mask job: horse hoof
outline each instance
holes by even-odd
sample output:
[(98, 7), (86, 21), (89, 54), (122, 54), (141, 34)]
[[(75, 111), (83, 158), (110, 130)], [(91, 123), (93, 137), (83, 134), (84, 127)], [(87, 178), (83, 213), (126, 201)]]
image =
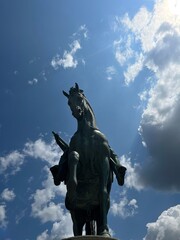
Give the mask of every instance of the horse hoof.
[(110, 233), (106, 230), (104, 230), (104, 231), (99, 234), (99, 235), (103, 237), (108, 237), (106, 238), (111, 237)]
[(111, 237), (111, 235), (106, 233), (106, 234), (101, 235), (102, 237), (109, 238)]

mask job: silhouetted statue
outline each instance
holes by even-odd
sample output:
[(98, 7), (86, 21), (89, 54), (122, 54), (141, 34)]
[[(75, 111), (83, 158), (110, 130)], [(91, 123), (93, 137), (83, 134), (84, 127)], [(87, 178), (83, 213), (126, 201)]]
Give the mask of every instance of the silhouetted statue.
[(50, 169), (54, 179), (54, 184), (59, 185), (63, 180), (67, 186), (67, 192), (65, 202), (66, 208), (70, 211), (73, 223), (73, 231), (75, 236), (82, 235), (83, 226), (85, 225), (87, 235), (95, 235), (110, 236), (107, 224), (107, 216), (110, 205), (110, 192), (113, 179), (113, 171), (115, 174), (119, 185), (123, 185), (126, 168), (120, 164), (118, 158), (110, 147), (106, 138), (97, 127), (94, 113), (88, 101), (83, 92), (79, 87), (77, 83), (75, 86), (70, 89), (69, 94), (63, 91), (63, 94), (67, 97), (69, 106), (72, 112), (72, 115), (77, 119), (77, 130), (71, 139), (70, 144), (65, 143), (59, 136), (59, 135), (53, 132), (53, 134), (57, 143), (64, 152), (60, 159), (59, 164), (54, 166)]

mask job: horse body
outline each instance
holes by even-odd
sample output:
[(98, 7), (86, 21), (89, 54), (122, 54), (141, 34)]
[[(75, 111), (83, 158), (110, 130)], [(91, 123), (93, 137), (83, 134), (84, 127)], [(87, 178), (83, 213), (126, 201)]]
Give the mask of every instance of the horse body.
[[(68, 181), (71, 186), (70, 180), (74, 181), (76, 186), (70, 190), (72, 196), (72, 191), (76, 191), (76, 205), (79, 208), (88, 208), (88, 204), (95, 206), (99, 204), (99, 195), (97, 193), (101, 187), (100, 184), (102, 184), (102, 176), (100, 175), (105, 175), (107, 179), (106, 178), (105, 184), (107, 185), (110, 179), (109, 156), (109, 147), (106, 139), (104, 135), (100, 131), (92, 129), (89, 129), (89, 131), (86, 131), (84, 135), (82, 132), (77, 132), (72, 138), (70, 143), (69, 154), (69, 161), (68, 165), (72, 167), (72, 169), (69, 173), (69, 178), (73, 177)], [(76, 168), (76, 172), (74, 176), (74, 168)], [(74, 156), (78, 155), (78, 159)]]
[[(67, 184), (66, 207), (72, 212), (72, 219), (76, 219), (75, 214), (78, 210), (80, 211), (93, 212), (93, 209), (98, 208), (98, 216), (94, 217), (97, 223), (97, 233), (100, 235), (109, 235), (107, 224), (107, 215), (109, 208), (109, 196), (112, 180), (112, 172), (109, 165), (110, 159), (110, 151), (108, 142), (105, 136), (97, 128), (93, 111), (85, 97), (76, 84), (76, 88), (71, 88), (70, 93), (68, 96), (68, 103), (72, 112), (72, 114), (77, 120), (78, 126), (77, 131), (71, 139), (69, 147), (68, 163), (69, 169)], [(79, 224), (79, 221), (73, 220), (74, 225)], [(73, 233), (79, 236), (79, 231)], [(73, 228), (77, 230), (77, 227)]]
[(71, 139), (70, 144), (66, 144), (57, 134), (53, 133), (57, 143), (64, 152), (61, 158), (59, 165), (51, 168), (51, 171), (53, 175), (55, 185), (58, 185), (64, 180), (67, 186), (67, 192), (65, 202), (66, 208), (70, 210), (73, 226), (74, 236), (82, 235), (83, 226), (86, 225), (86, 234), (95, 234), (93, 222), (96, 222), (96, 231), (97, 235), (110, 236), (107, 224), (107, 216), (110, 205), (110, 192), (113, 179), (113, 171), (115, 174), (119, 185), (123, 185), (126, 168), (120, 164), (113, 150), (111, 149), (105, 136), (97, 127), (94, 113), (82, 90), (76, 85), (70, 89), (69, 94), (63, 91), (64, 95), (68, 98), (68, 104), (71, 110), (72, 114), (77, 120), (77, 130)]

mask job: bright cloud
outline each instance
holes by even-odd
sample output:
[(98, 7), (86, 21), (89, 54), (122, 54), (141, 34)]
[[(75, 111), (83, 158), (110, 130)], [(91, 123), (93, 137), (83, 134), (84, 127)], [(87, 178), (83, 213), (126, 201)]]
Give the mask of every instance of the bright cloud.
[(38, 83), (38, 79), (37, 78), (33, 78), (33, 79), (28, 81), (28, 84), (33, 85)]
[(36, 159), (38, 158), (45, 161), (49, 163), (49, 165), (57, 164), (59, 162), (59, 158), (62, 153), (58, 146), (57, 145), (54, 141), (49, 144), (48, 144), (40, 138), (34, 142), (30, 141), (26, 143), (24, 148), (23, 151), (26, 156), (30, 156)]
[(0, 228), (3, 228), (7, 226), (6, 215), (6, 208), (5, 210), (6, 206), (4, 205), (0, 205)]
[(49, 240), (60, 239), (67, 238), (73, 236), (72, 228), (73, 230), (72, 221), (69, 213), (66, 213), (62, 218), (62, 220), (58, 222), (53, 223), (53, 226), (49, 234), (47, 229), (42, 234), (37, 237), (37, 240)]
[(73, 235), (72, 230), (72, 221), (70, 215), (64, 208), (64, 204), (60, 203), (56, 204), (54, 202), (55, 197), (65, 196), (66, 192), (66, 188), (64, 184), (62, 182), (60, 186), (58, 186), (58, 187), (54, 185), (52, 177), (50, 172), (48, 168), (45, 168), (44, 171), (47, 172), (47, 178), (46, 180), (42, 182), (42, 187), (41, 189), (37, 189), (36, 191), (32, 196), (33, 202), (31, 206), (32, 208), (32, 216), (41, 220), (42, 223), (49, 222), (53, 222), (53, 225), (50, 233), (49, 234), (47, 229), (41, 234), (37, 237), (37, 240), (43, 240), (50, 239), (63, 238), (68, 237)]
[[(39, 240), (54, 239), (57, 237), (64, 238), (72, 235), (72, 223), (70, 215), (64, 208), (64, 204), (60, 203), (56, 204), (54, 200), (57, 196), (58, 198), (65, 197), (66, 191), (66, 186), (62, 183), (58, 187), (54, 185), (53, 179), (50, 170), (49, 172), (49, 167), (45, 166), (43, 170), (46, 178), (42, 183), (42, 188), (38, 189), (32, 194), (30, 199), (32, 200), (31, 208), (32, 212), (31, 213), (32, 217), (37, 218), (43, 223), (50, 222), (54, 222), (50, 234), (47, 229), (40, 235), (36, 238)], [(25, 157), (31, 157), (35, 159), (39, 159), (49, 164), (49, 166), (53, 166), (59, 162), (59, 158), (62, 153), (58, 146), (56, 145), (54, 141), (48, 144), (44, 140), (40, 138), (35, 141), (30, 141), (26, 143), (22, 151)], [(13, 198), (13, 192), (7, 189), (5, 189), (2, 195), (6, 198)], [(3, 209), (2, 212), (3, 215)]]
[(138, 95), (140, 99), (140, 101), (144, 102), (145, 101), (148, 99), (149, 95), (149, 94), (148, 90), (143, 90), (145, 91), (140, 92)]
[(139, 73), (142, 69), (143, 68), (143, 64), (144, 58), (142, 54), (140, 54), (140, 55), (136, 57), (135, 63), (132, 64), (128, 66), (126, 72), (125, 70), (124, 75), (125, 79), (124, 80), (126, 85), (128, 85), (135, 80), (135, 79)]
[[(64, 215), (64, 210), (61, 205), (62, 204), (54, 204), (53, 199), (57, 196), (65, 196), (66, 192), (66, 188), (64, 184), (63, 183), (58, 187), (54, 185), (51, 173), (48, 167), (46, 167), (48, 166), (44, 167), (45, 176), (47, 176), (46, 181), (45, 179), (42, 183), (42, 189), (37, 189), (36, 192), (30, 197), (33, 199), (32, 208), (32, 216), (36, 218), (39, 218), (44, 224), (44, 222), (53, 221), (59, 221), (61, 220), (63, 215)], [(49, 144), (48, 144), (41, 139), (39, 139), (34, 142), (30, 142), (30, 141), (26, 143), (24, 148), (23, 151), (26, 156), (28, 156), (41, 159), (42, 161), (46, 161), (51, 167), (59, 162), (59, 158), (62, 153), (54, 142), (54, 141)]]
[(53, 199), (57, 196), (65, 196), (66, 192), (66, 188), (64, 184), (63, 183), (58, 187), (54, 185), (52, 177), (50, 172), (49, 169), (45, 168), (44, 172), (48, 172), (47, 173), (48, 178), (42, 183), (43, 188), (41, 189), (37, 189), (36, 191), (32, 196), (33, 201), (32, 206), (32, 216), (38, 218), (43, 222), (53, 221), (57, 221), (61, 219), (64, 211), (61, 205), (62, 204), (54, 204)]
[(131, 58), (134, 56), (134, 51), (133, 51), (131, 46), (132, 42), (132, 39), (130, 35), (128, 35), (124, 40), (122, 37), (118, 40), (115, 40), (114, 43), (115, 53), (115, 57), (119, 64), (122, 66)]
[(110, 80), (112, 80), (113, 76), (117, 74), (116, 70), (114, 66), (110, 66), (106, 68), (107, 79)]
[(176, 239), (178, 240), (180, 236), (180, 205), (178, 205), (173, 207), (172, 207), (162, 213), (158, 218), (156, 222), (150, 223), (147, 224), (147, 228), (148, 228), (146, 236), (142, 239), (145, 240), (150, 240), (154, 239), (163, 240)]
[(123, 155), (120, 159), (121, 164), (127, 168), (129, 170), (126, 172), (125, 179), (125, 185), (123, 185), (127, 188), (135, 188), (137, 190), (141, 190), (143, 187), (143, 183), (141, 183), (139, 176), (140, 166), (136, 163), (133, 165), (130, 158), (127, 158), (127, 157)]
[(9, 190), (8, 188), (5, 188), (1, 194), (2, 199), (6, 201), (10, 201), (14, 200), (14, 199), (16, 196), (13, 190)]
[[(154, 44), (150, 51), (147, 54), (146, 61), (146, 65), (155, 72), (157, 80), (156, 84), (149, 90), (149, 98), (147, 106), (142, 116), (140, 132), (152, 156), (144, 169), (141, 176), (145, 184), (150, 185), (156, 188), (176, 191), (180, 189), (180, 178), (177, 169), (180, 169), (180, 153), (179, 149), (180, 141), (180, 133), (179, 129), (180, 115), (180, 70), (179, 66), (180, 62), (180, 29), (178, 30), (176, 19), (170, 11), (167, 16), (162, 17), (162, 12), (160, 16), (161, 21), (158, 20), (159, 27), (155, 33), (154, 31)], [(154, 21), (158, 17), (156, 16), (162, 9), (167, 7), (164, 0), (161, 4), (159, 1), (156, 5), (153, 17)], [(171, 14), (171, 18), (167, 17)]]
[[(143, 6), (131, 20), (128, 15), (129, 14), (125, 14), (123, 18), (116, 17), (115, 21), (116, 31), (124, 27), (126, 32), (129, 33), (127, 38), (122, 39), (114, 41), (115, 53), (115, 57), (121, 66), (125, 66), (126, 70), (124, 71), (125, 81), (126, 85), (134, 81), (137, 76), (144, 66), (145, 66), (154, 71), (158, 68), (162, 69), (163, 68), (167, 67), (167, 63), (172, 63), (174, 62), (179, 63), (179, 47), (180, 49), (179, 38), (180, 30), (179, 25), (180, 19), (179, 15), (174, 9), (179, 7), (178, 0), (165, 0), (161, 1), (157, 0), (154, 7), (153, 11), (151, 13)], [(137, 45), (137, 44), (141, 46), (140, 50), (137, 52), (133, 50), (133, 47)], [(141, 58), (137, 59), (137, 55), (141, 56)]]
[(24, 154), (21, 153), (17, 151), (14, 151), (9, 154), (3, 157), (0, 157), (0, 174), (4, 174), (5, 172), (7, 175), (7, 168), (8, 170), (8, 174), (13, 175), (17, 173), (20, 169), (22, 165), (24, 162)]
[[(55, 198), (65, 197), (66, 191), (66, 187), (62, 182), (60, 186), (55, 186), (53, 180), (49, 167), (45, 166), (43, 170), (44, 171), (45, 179), (42, 183), (42, 188), (36, 190), (31, 196), (30, 200), (32, 200), (31, 209), (33, 209), (31, 213), (32, 217), (40, 219), (41, 223), (50, 222), (54, 222), (50, 235), (46, 231), (41, 234), (37, 239), (46, 239), (45, 236), (47, 235), (49, 239), (53, 239), (58, 236), (66, 237), (72, 235), (72, 223), (70, 215), (65, 209), (62, 203), (55, 204)], [(15, 151), (8, 155), (0, 158), (1, 162), (1, 173), (4, 173), (7, 169), (7, 167), (9, 171), (12, 167), (13, 169), (12, 171), (14, 175), (21, 168), (25, 158), (30, 157), (35, 159), (39, 159), (42, 161), (46, 161), (51, 167), (59, 162), (59, 158), (62, 153), (60, 149), (57, 146), (54, 141), (48, 144), (44, 140), (40, 138), (35, 141), (31, 141), (27, 142), (22, 150), (22, 153)], [(12, 201), (16, 196), (13, 190), (5, 188), (1, 194), (1, 198), (5, 201)], [(0, 205), (0, 227), (7, 227), (6, 205)], [(17, 222), (25, 215), (24, 211), (16, 220)]]
[(20, 171), (26, 157), (32, 157), (36, 159), (38, 158), (42, 160), (47, 162), (50, 166), (57, 164), (62, 153), (62, 152), (54, 141), (53, 141), (49, 144), (44, 141), (42, 140), (44, 139), (39, 138), (39, 139), (33, 142), (34, 141), (28, 141), (25, 145), (21, 152), (16, 150), (6, 155), (7, 156), (0, 157), (0, 174), (7, 174), (7, 169), (8, 171), (8, 175), (13, 175)]
[[(145, 7), (141, 8), (131, 20), (126, 13), (123, 18), (116, 18), (116, 31), (118, 24), (122, 26), (129, 35), (130, 40), (126, 43), (122, 40), (116, 44), (116, 58), (121, 65), (126, 67), (124, 73), (126, 86), (133, 82), (143, 68), (147, 68), (154, 73), (154, 83), (148, 91), (146, 89), (146, 97), (147, 105), (142, 115), (142, 119), (140, 125), (140, 133), (143, 139), (143, 143), (147, 148), (151, 156), (148, 161), (144, 164), (139, 178), (141, 182), (147, 186), (151, 186), (159, 189), (176, 190), (180, 190), (180, 176), (177, 169), (180, 169), (180, 152), (179, 148), (180, 144), (180, 133), (179, 129), (180, 115), (180, 39), (180, 17), (175, 9), (179, 7), (178, 0), (157, 0), (152, 11), (148, 11)], [(138, 44), (139, 48), (138, 52), (131, 50)], [(120, 44), (125, 46), (123, 52), (120, 48)], [(131, 54), (126, 54), (129, 50)], [(141, 93), (141, 100), (143, 96)]]
[[(0, 204), (0, 228), (6, 228), (8, 223), (6, 213), (6, 203), (2, 203), (4, 204)], [(16, 196), (13, 190), (9, 190), (8, 188), (5, 188), (1, 194), (1, 199), (7, 202), (13, 201)]]
[(61, 66), (66, 69), (67, 68), (76, 68), (76, 67), (78, 63), (78, 62), (75, 58), (74, 60), (74, 56), (78, 49), (81, 49), (80, 42), (77, 40), (76, 40), (71, 44), (70, 45), (70, 51), (66, 51), (66, 50), (64, 51), (63, 58), (62, 58), (58, 55), (52, 59), (51, 63), (52, 67), (56, 70)]
[(137, 200), (135, 199), (128, 200), (127, 197), (123, 196), (118, 203), (114, 201), (112, 201), (112, 204), (110, 210), (112, 214), (116, 216), (116, 215), (121, 217), (124, 218), (130, 217), (134, 216), (137, 212), (138, 207), (137, 202)]
[[(51, 65), (56, 71), (59, 67), (63, 67), (64, 69), (71, 68), (76, 68), (78, 64), (78, 60), (76, 58), (77, 51), (81, 49), (82, 48), (80, 43), (82, 39), (87, 39), (88, 37), (88, 30), (86, 26), (87, 25), (81, 25), (77, 31), (78, 32), (73, 33), (72, 38), (76, 40), (71, 41), (73, 42), (69, 45), (70, 49), (71, 50), (65, 50), (62, 57), (58, 54), (51, 60)], [(81, 59), (82, 64), (85, 64), (85, 60), (83, 59)]]

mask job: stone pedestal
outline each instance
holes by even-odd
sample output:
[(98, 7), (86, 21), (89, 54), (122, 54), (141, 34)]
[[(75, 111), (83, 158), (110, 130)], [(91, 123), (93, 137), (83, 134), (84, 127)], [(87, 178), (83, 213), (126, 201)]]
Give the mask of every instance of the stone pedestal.
[(64, 240), (118, 240), (118, 239), (110, 237), (106, 237), (94, 235), (87, 235), (83, 236), (78, 236), (61, 239)]

